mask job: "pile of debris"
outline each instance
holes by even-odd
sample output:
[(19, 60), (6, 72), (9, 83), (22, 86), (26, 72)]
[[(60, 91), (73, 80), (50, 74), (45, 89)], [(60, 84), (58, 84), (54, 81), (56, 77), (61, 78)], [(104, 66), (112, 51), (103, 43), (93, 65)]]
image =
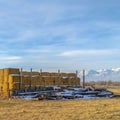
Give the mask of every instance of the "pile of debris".
[(70, 87), (72, 88), (64, 87), (59, 87), (54, 86), (50, 87), (46, 87), (46, 89), (44, 90), (35, 91), (21, 92), (17, 93), (17, 95), (15, 95), (15, 98), (24, 99), (35, 99), (37, 98), (39, 100), (61, 100), (76, 99), (92, 99), (107, 98), (111, 98), (115, 95), (113, 93), (105, 89), (87, 88), (82, 88)]

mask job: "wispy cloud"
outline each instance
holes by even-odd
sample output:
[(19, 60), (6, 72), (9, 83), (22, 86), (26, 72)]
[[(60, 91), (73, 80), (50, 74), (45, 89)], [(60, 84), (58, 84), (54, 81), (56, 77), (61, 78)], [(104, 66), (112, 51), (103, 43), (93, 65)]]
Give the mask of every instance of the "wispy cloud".
[[(114, 50), (74, 50), (62, 52), (62, 53), (59, 55), (68, 57), (81, 56), (94, 56), (105, 55), (109, 55), (118, 54), (120, 51), (120, 50), (112, 49)], [(116, 52), (117, 52), (117, 53), (116, 54)]]
[(1, 67), (18, 67), (22, 60), (22, 57), (20, 56), (15, 56), (6, 54), (2, 54), (1, 53), (0, 58)]
[(0, 61), (4, 61), (4, 62), (9, 60), (11, 61), (14, 60), (12, 61), (17, 60), (21, 60), (23, 58), (19, 56), (4, 55), (1, 55), (0, 57), (1, 57)]

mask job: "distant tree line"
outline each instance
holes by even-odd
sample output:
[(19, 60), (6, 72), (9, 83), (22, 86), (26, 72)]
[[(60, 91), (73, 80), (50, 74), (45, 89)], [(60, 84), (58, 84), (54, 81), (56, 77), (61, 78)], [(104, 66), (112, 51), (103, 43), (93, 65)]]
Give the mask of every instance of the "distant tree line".
[[(120, 86), (120, 81), (114, 81), (110, 80), (106, 81), (103, 80), (99, 81), (89, 81), (85, 82), (85, 85), (88, 86), (97, 86), (95, 85), (100, 86), (109, 86), (107, 87), (112, 86)], [(81, 84), (82, 84), (82, 83), (81, 82)]]

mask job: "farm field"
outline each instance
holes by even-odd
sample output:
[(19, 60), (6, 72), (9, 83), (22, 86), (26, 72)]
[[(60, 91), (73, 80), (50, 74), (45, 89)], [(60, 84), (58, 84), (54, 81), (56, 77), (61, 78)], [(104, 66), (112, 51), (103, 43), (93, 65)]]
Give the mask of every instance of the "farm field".
[[(53, 101), (36, 101), (38, 100), (33, 101), (29, 101), (12, 99), (0, 99), (0, 119), (3, 120), (119, 120), (120, 118), (120, 98), (112, 98), (110, 99), (89, 100), (77, 100)], [(119, 88), (118, 90), (111, 89), (114, 93), (114, 90), (118, 95), (120, 92)]]

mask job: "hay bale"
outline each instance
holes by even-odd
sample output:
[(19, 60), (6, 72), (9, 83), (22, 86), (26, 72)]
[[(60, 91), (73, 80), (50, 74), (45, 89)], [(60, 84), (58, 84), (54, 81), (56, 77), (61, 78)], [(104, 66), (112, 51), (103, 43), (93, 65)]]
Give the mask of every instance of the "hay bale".
[(22, 74), (24, 76), (30, 76), (30, 72), (27, 71), (23, 71)]
[(18, 82), (20, 82), (20, 76), (13, 76), (9, 75), (9, 83)]
[(72, 78), (71, 79), (71, 85), (74, 86), (76, 85), (76, 79)]
[(46, 86), (45, 82), (45, 78), (42, 78), (41, 82), (41, 86)]
[(9, 82), (9, 76), (5, 76), (4, 74), (4, 82)]
[(26, 85), (30, 85), (30, 79), (32, 79), (28, 76), (23, 76), (22, 79), (22, 83)]
[(50, 77), (48, 77), (44, 79), (45, 81), (45, 85), (48, 86), (49, 86), (50, 82), (48, 81), (50, 81)]
[(32, 83), (30, 84), (35, 85), (39, 85), (40, 83), (38, 77), (34, 77), (32, 80)]
[(20, 72), (18, 68), (4, 68), (4, 76), (9, 76), (11, 74), (20, 74)]
[(67, 75), (70, 77), (76, 77), (76, 74), (74, 73), (68, 73)]
[(39, 76), (40, 74), (40, 73), (36, 71), (32, 71), (32, 76)]
[(9, 88), (9, 83), (8, 82), (4, 82), (3, 85), (3, 91), (6, 90), (10, 89)]
[(44, 77), (46, 77), (47, 75), (47, 77), (51, 75), (49, 72), (41, 72), (41, 76)]
[(36, 71), (32, 71), (32, 73), (27, 71), (23, 71), (22, 74), (24, 76), (31, 76), (29, 75), (35, 76), (39, 76), (40, 74), (40, 73)]
[(4, 69), (0, 69), (0, 76), (4, 76)]
[(20, 88), (20, 83), (18, 82), (19, 83), (15, 82), (17, 83), (9, 83), (9, 90), (14, 90), (12, 89), (19, 90)]
[(51, 77), (58, 77), (59, 75), (60, 74), (56, 72), (52, 72), (51, 75)]
[(38, 76), (39, 77), (34, 77), (34, 79), (33, 80), (35, 85), (40, 85), (40, 77)]
[(68, 76), (68, 74), (66, 73), (60, 73), (61, 76), (64, 77)]
[(4, 90), (3, 89), (3, 82), (0, 82), (0, 91)]
[(0, 76), (0, 82), (3, 82), (4, 80), (4, 76)]

